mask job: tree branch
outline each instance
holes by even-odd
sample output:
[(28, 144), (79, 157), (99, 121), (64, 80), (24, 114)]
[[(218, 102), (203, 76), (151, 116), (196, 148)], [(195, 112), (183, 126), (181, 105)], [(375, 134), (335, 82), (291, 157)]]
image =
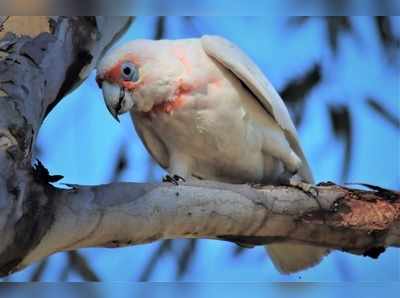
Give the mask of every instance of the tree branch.
[(388, 246), (400, 246), (400, 199), (398, 193), (392, 192), (363, 191), (336, 186), (317, 186), (318, 193), (316, 197), (294, 187), (270, 186), (256, 188), (248, 185), (233, 185), (206, 181), (185, 183), (178, 186), (166, 183), (161, 184), (117, 183), (99, 186), (74, 188), (70, 190), (63, 190), (48, 186), (46, 190), (48, 200), (55, 202), (52, 214), (53, 221), (36, 247), (11, 270), (17, 270), (58, 251), (72, 250), (87, 247), (116, 247), (146, 243), (163, 239), (188, 238), (200, 238), (217, 239), (259, 245), (283, 241), (294, 241), (342, 250), (355, 254), (362, 254), (376, 257)]
[(49, 200), (47, 189), (42, 187), (46, 182), (34, 175), (31, 165), (32, 149), (37, 135), (44, 118), (64, 96), (78, 86), (85, 79), (109, 46), (126, 30), (132, 21), (132, 17), (12, 17), (2, 18), (0, 34), (0, 236), (0, 270), (3, 274), (14, 268), (40, 241), (55, 219), (54, 211), (56, 207), (54, 201)]

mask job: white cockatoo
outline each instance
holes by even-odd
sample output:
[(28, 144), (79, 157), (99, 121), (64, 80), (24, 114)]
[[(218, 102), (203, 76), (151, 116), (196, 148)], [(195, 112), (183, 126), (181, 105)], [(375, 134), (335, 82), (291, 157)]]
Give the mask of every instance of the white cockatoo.
[[(103, 91), (105, 103), (110, 113), (117, 119), (118, 115), (129, 111), (137, 132), (154, 159), (174, 177), (189, 178), (193, 177), (230, 183), (250, 183), (273, 184), (286, 183), (296, 177), (305, 182), (313, 183), (312, 175), (300, 145), (296, 130), (284, 103), (274, 88), (257, 66), (251, 61), (249, 57), (230, 41), (218, 36), (205, 36), (195, 39), (169, 40), (134, 40), (108, 53), (98, 64), (96, 80)], [(279, 243), (266, 246), (273, 264), (281, 273), (293, 273), (317, 264), (329, 251), (325, 248), (293, 243)]]

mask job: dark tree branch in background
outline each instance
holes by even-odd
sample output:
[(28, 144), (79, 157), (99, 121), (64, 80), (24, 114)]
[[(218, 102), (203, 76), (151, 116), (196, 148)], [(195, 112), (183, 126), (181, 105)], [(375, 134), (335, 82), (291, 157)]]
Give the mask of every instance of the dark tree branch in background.
[(285, 102), (289, 107), (293, 117), (292, 117), (296, 127), (300, 126), (305, 113), (305, 109), (306, 98), (316, 86), (320, 83), (321, 79), (321, 66), (318, 64), (316, 64), (304, 74), (300, 77), (298, 77), (288, 82), (284, 88), (280, 92), (282, 97)]
[(82, 256), (79, 252), (75, 251), (69, 251), (68, 254), (69, 263), (71, 264), (72, 269), (82, 276), (86, 281), (97, 281), (101, 280), (99, 278), (96, 274), (90, 267), (86, 260)]
[(353, 27), (351, 23), (350, 18), (346, 16), (342, 16), (344, 17), (326, 17), (327, 30), (329, 43), (334, 55), (336, 55), (338, 51), (338, 41), (340, 37), (341, 33), (353, 33)]
[(400, 120), (399, 116), (385, 108), (375, 99), (371, 98), (368, 98), (367, 101), (368, 106), (375, 112), (379, 115), (389, 123), (395, 127), (395, 128), (400, 129)]
[(165, 254), (171, 250), (171, 244), (172, 240), (165, 240), (160, 243), (160, 244), (157, 250), (153, 253), (140, 276), (138, 280), (142, 282), (147, 281), (148, 281), (151, 274), (154, 270), (159, 259), (163, 257)]
[(353, 139), (352, 122), (351, 114), (348, 107), (344, 105), (329, 106), (329, 111), (332, 128), (332, 130), (336, 138), (341, 141), (344, 145), (344, 159), (342, 165), (341, 179), (346, 182), (348, 176), (352, 158)]
[(41, 280), (43, 273), (44, 275), (45, 270), (48, 265), (49, 258), (46, 258), (42, 260), (38, 263), (38, 265), (35, 269), (30, 280), (30, 281), (34, 282), (39, 281)]
[(157, 40), (163, 39), (165, 35), (165, 27), (166, 17), (162, 16), (160, 16), (156, 18), (156, 22), (155, 29), (154, 39)]

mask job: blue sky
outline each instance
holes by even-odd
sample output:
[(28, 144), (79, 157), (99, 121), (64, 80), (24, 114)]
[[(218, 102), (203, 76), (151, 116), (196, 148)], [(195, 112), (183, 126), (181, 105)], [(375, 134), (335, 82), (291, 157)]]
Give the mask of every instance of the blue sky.
[[(399, 78), (399, 52), (394, 61), (388, 62), (386, 53), (380, 45), (376, 30), (370, 17), (351, 18), (355, 34), (340, 34), (338, 54), (334, 56), (327, 46), (326, 31), (322, 19), (316, 18), (301, 26), (287, 26), (288, 18), (267, 16), (269, 17), (195, 17), (192, 27), (185, 25), (180, 17), (167, 17), (166, 34), (168, 38), (181, 38), (198, 36), (202, 34), (218, 34), (230, 39), (244, 49), (262, 69), (275, 87), (279, 90), (290, 80), (302, 74), (316, 62), (320, 62), (324, 76), (320, 85), (313, 89), (307, 98), (304, 120), (298, 129), (304, 151), (310, 163), (316, 181), (340, 181), (341, 165), (344, 153), (342, 144), (333, 136), (327, 106), (343, 104), (349, 107), (353, 120), (353, 157), (347, 182), (363, 182), (396, 189), (400, 187), (399, 130), (388, 124), (367, 106), (366, 97), (374, 97), (393, 114), (400, 115)], [(164, 173), (160, 168), (150, 169), (150, 158), (135, 131), (128, 115), (121, 116), (121, 124), (114, 121), (105, 108), (100, 91), (95, 83), (93, 73), (84, 84), (61, 102), (49, 115), (41, 128), (38, 139), (41, 160), (52, 173), (61, 174), (65, 177), (61, 182), (83, 184), (102, 184), (110, 181), (115, 161), (122, 146), (128, 155), (128, 166), (121, 177), (121, 181), (137, 181), (160, 180)], [(333, 253), (318, 266), (302, 273), (283, 277), (272, 267), (262, 247), (248, 250), (237, 257), (233, 255), (234, 245), (217, 241), (203, 240), (198, 243), (192, 265), (183, 279), (187, 281), (390, 281), (399, 280), (400, 263), (398, 250), (390, 249), (377, 260), (337, 252)], [(81, 251), (101, 278), (106, 281), (136, 281), (152, 253), (157, 249), (160, 243), (144, 245), (113, 250), (107, 249), (86, 249)], [(154, 37), (155, 17), (138, 17), (133, 25), (116, 46), (135, 38), (150, 38)], [(154, 281), (175, 281), (176, 259), (171, 252), (163, 257), (150, 279)], [(49, 268), (44, 276), (45, 280), (56, 280), (66, 261), (65, 255), (61, 253), (51, 257)], [(13, 275), (12, 280), (26, 280), (33, 270), (33, 266), (24, 271)], [(399, 18), (392, 18), (398, 33), (400, 26)], [(176, 242), (173, 251), (179, 251), (184, 243)], [(69, 280), (79, 280), (79, 276), (70, 273)]]

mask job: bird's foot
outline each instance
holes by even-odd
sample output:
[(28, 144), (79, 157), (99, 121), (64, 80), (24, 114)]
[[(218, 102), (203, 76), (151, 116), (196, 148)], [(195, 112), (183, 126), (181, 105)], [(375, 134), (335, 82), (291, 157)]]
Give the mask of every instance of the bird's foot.
[(185, 182), (186, 180), (182, 177), (178, 175), (174, 175), (172, 176), (168, 174), (164, 177), (163, 178), (162, 182), (168, 182), (172, 183), (176, 185), (179, 185), (179, 182)]
[(301, 190), (308, 195), (312, 196), (315, 199), (317, 199), (319, 194), (317, 188), (311, 184), (300, 181), (297, 177), (293, 176), (289, 181), (289, 186), (292, 186), (297, 188)]

